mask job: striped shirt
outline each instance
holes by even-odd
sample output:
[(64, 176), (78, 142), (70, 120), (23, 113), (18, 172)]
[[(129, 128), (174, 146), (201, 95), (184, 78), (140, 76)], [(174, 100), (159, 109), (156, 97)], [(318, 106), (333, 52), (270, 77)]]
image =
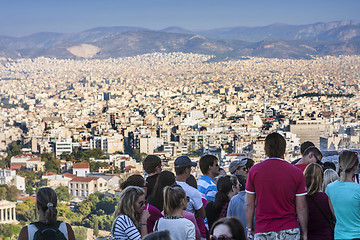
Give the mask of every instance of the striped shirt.
[(134, 240), (141, 240), (141, 235), (139, 231), (136, 227), (131, 219), (126, 215), (119, 215), (115, 220), (114, 231), (113, 235), (114, 239), (118, 239), (123, 240), (127, 239)]
[(199, 192), (201, 193), (202, 198), (205, 198), (206, 200), (213, 201), (215, 200), (215, 196), (217, 192), (217, 187), (215, 182), (211, 177), (203, 175), (198, 181), (197, 183)]

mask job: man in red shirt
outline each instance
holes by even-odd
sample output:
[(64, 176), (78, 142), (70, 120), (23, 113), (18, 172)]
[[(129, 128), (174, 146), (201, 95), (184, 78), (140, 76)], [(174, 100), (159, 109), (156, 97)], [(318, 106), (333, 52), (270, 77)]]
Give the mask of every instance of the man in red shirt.
[[(302, 234), (303, 240), (307, 240), (307, 213), (306, 200), (305, 196), (307, 192), (304, 176), (300, 170), (284, 160), (286, 145), (284, 137), (277, 133), (270, 133), (265, 140), (265, 153), (268, 158), (264, 161), (252, 167), (249, 172), (246, 187), (246, 217), (247, 223), (248, 239), (266, 239), (289, 240), (295, 240), (299, 239)], [(255, 211), (256, 204), (255, 228), (254, 230), (253, 222)], [(299, 222), (301, 227), (301, 233), (300, 235)]]
[(302, 158), (294, 165), (293, 166), (297, 167), (304, 172), (305, 168), (311, 163), (316, 163), (321, 164), (322, 156), (322, 154), (318, 148), (314, 146), (307, 148), (304, 153)]

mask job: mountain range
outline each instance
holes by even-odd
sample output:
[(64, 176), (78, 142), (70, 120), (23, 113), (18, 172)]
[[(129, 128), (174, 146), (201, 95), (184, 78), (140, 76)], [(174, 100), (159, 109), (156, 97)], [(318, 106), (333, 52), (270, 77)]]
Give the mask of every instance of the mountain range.
[(249, 56), (303, 59), (309, 59), (315, 56), (336, 55), (360, 55), (360, 24), (350, 21), (337, 21), (339, 22), (320, 23), (301, 25), (274, 24), (261, 27), (234, 27), (195, 31), (181, 28), (176, 26), (157, 31), (138, 27), (99, 27), (76, 33), (60, 33), (42, 32), (19, 38), (6, 36), (0, 36), (0, 57), (11, 58), (18, 58), (22, 57), (31, 58), (40, 56), (58, 58), (101, 58), (133, 56), (140, 54), (158, 52), (176, 52), (210, 54), (221, 60), (228, 59), (236, 59)]

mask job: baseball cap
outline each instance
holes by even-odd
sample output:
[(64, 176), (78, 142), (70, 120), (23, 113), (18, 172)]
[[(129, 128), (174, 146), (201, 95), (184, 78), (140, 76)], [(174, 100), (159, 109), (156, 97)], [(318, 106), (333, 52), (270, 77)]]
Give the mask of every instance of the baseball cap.
[(174, 163), (175, 165), (175, 167), (186, 167), (190, 166), (194, 167), (198, 165), (197, 164), (196, 162), (192, 162), (191, 160), (188, 156), (184, 155), (185, 156), (181, 156), (177, 158), (176, 158)]
[(240, 167), (245, 166), (246, 162), (247, 164), (247, 159), (242, 159), (244, 160), (236, 160), (230, 163), (229, 170), (230, 173), (234, 173), (236, 170), (236, 169)]

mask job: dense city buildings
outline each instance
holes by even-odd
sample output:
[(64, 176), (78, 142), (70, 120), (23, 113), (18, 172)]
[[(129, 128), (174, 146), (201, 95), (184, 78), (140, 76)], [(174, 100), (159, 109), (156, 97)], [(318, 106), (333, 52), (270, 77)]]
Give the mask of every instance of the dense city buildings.
[[(264, 159), (264, 136), (273, 131), (281, 132), (287, 140), (287, 161), (298, 158), (300, 142), (311, 141), (323, 151), (359, 148), (359, 106), (360, 56), (323, 57), (306, 60), (251, 58), (222, 62), (211, 61), (213, 56), (195, 54), (173, 53), (169, 54), (155, 53), (132, 57), (113, 59), (57, 59), (43, 58), (14, 60), (2, 58), (0, 63), (0, 150), (5, 158), (8, 145), (16, 141), (21, 144), (23, 155), (12, 157), (9, 167), (14, 170), (22, 168), (44, 171), (44, 165), (37, 154), (54, 152), (57, 158), (63, 159), (60, 164), (64, 172), (72, 169), (72, 163), (65, 156), (89, 149), (102, 149), (107, 155), (106, 159), (92, 159), (92, 161), (106, 162), (110, 166), (98, 171), (119, 169), (123, 172), (143, 171), (135, 160), (146, 154), (157, 154), (166, 162), (169, 169), (173, 168), (173, 160), (178, 156), (186, 154), (193, 157), (200, 156), (206, 153), (217, 154), (223, 166), (228, 164), (234, 153), (250, 157), (258, 162)], [(77, 177), (87, 177), (83, 174)]]
[[(72, 221), (81, 226), (94, 227), (94, 219), (85, 218), (91, 215), (88, 205), (101, 196), (93, 193), (101, 193), (107, 205), (110, 198), (119, 194), (121, 182), (129, 176), (136, 173), (145, 174), (141, 162), (148, 153), (158, 156), (162, 159), (162, 169), (174, 171), (174, 159), (186, 154), (194, 161), (199, 161), (200, 157), (206, 154), (216, 155), (222, 168), (227, 171), (231, 161), (248, 158), (260, 163), (265, 157), (264, 149), (265, 137), (270, 133), (276, 131), (284, 136), (287, 143), (285, 160), (291, 161), (300, 157), (300, 143), (311, 140), (321, 151), (324, 159), (336, 162), (338, 152), (344, 149), (360, 150), (360, 97), (359, 93), (360, 71), (360, 56), (321, 57), (304, 60), (258, 58), (251, 57), (223, 62), (213, 61), (213, 56), (178, 53), (154, 53), (131, 57), (112, 59), (52, 59), (48, 58), (22, 59), (0, 59), (0, 185), (1, 198), (22, 203), (15, 213), (12, 202), (1, 201), (4, 216), (0, 222), (12, 222), (14, 218), (27, 220), (21, 206), (29, 205), (35, 189), (45, 185), (54, 188), (74, 212), (86, 220), (82, 221), (74, 217)], [(109, 230), (113, 209), (102, 208), (95, 214), (106, 214), (101, 220), (101, 228)], [(198, 178), (201, 173), (197, 166), (192, 173)], [(17, 198), (16, 188), (22, 193), (22, 198)]]

